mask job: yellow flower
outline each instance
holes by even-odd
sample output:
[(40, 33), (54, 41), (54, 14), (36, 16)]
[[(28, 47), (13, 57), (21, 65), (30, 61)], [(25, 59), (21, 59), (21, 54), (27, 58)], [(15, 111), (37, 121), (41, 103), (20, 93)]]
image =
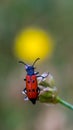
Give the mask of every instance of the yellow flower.
[(50, 57), (53, 51), (53, 41), (50, 35), (51, 34), (49, 34), (43, 30), (42, 29), (34, 28), (30, 27), (30, 28), (25, 29), (20, 32), (19, 35), (18, 34), (15, 40), (14, 48), (14, 52), (15, 56), (22, 60), (30, 62), (34, 61), (35, 59), (39, 57), (42, 61), (43, 60), (47, 57)]

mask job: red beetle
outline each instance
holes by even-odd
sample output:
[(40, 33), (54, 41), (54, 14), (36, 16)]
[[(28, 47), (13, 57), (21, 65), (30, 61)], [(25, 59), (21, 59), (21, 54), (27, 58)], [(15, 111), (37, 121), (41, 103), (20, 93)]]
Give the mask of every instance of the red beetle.
[(23, 93), (25, 93), (30, 101), (34, 104), (35, 104), (39, 94), (40, 90), (38, 87), (37, 78), (38, 76), (36, 75), (40, 72), (34, 72), (35, 67), (34, 66), (35, 62), (41, 58), (37, 58), (34, 62), (33, 65), (28, 65), (22, 61), (19, 61), (19, 63), (23, 63), (25, 66), (25, 67), (27, 74), (25, 79), (24, 79), (26, 82), (26, 86), (23, 91)]
[(45, 76), (38, 75), (39, 73), (40, 72), (35, 72), (34, 69), (35, 69), (34, 65), (36, 61), (40, 59), (41, 58), (37, 58), (32, 65), (28, 65), (22, 61), (19, 61), (19, 63), (21, 63), (25, 65), (25, 67), (27, 74), (25, 79), (24, 79), (26, 82), (26, 86), (22, 92), (22, 93), (26, 95), (25, 100), (27, 98), (28, 99), (34, 104), (35, 104), (37, 99), (38, 99), (38, 96), (40, 92), (40, 88), (38, 87), (37, 78), (38, 77), (42, 77), (42, 79), (43, 79), (48, 76), (48, 74)]

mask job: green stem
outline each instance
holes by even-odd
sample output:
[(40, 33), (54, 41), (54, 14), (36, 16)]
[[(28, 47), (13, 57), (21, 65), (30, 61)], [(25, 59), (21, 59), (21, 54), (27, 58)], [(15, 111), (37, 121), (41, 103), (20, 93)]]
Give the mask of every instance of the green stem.
[(73, 105), (70, 104), (59, 97), (56, 97), (57, 101), (68, 108), (72, 110), (73, 110)]

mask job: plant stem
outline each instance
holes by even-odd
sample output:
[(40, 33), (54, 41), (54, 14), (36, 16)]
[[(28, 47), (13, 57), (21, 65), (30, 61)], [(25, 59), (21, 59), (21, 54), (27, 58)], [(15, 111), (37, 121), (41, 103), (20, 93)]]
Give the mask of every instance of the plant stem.
[(70, 109), (73, 110), (73, 105), (70, 104), (59, 97), (57, 96), (56, 98), (58, 102), (59, 103), (60, 103)]

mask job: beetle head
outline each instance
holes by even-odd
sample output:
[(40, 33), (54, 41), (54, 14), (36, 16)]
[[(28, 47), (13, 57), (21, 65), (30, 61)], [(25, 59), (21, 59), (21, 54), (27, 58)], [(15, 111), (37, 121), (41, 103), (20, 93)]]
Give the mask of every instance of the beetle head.
[(21, 63), (25, 65), (25, 68), (28, 75), (33, 75), (34, 73), (34, 68), (35, 70), (34, 64), (37, 63), (35, 62), (41, 58), (37, 58), (33, 63), (32, 65), (29, 65), (22, 61), (19, 61), (19, 63)]

